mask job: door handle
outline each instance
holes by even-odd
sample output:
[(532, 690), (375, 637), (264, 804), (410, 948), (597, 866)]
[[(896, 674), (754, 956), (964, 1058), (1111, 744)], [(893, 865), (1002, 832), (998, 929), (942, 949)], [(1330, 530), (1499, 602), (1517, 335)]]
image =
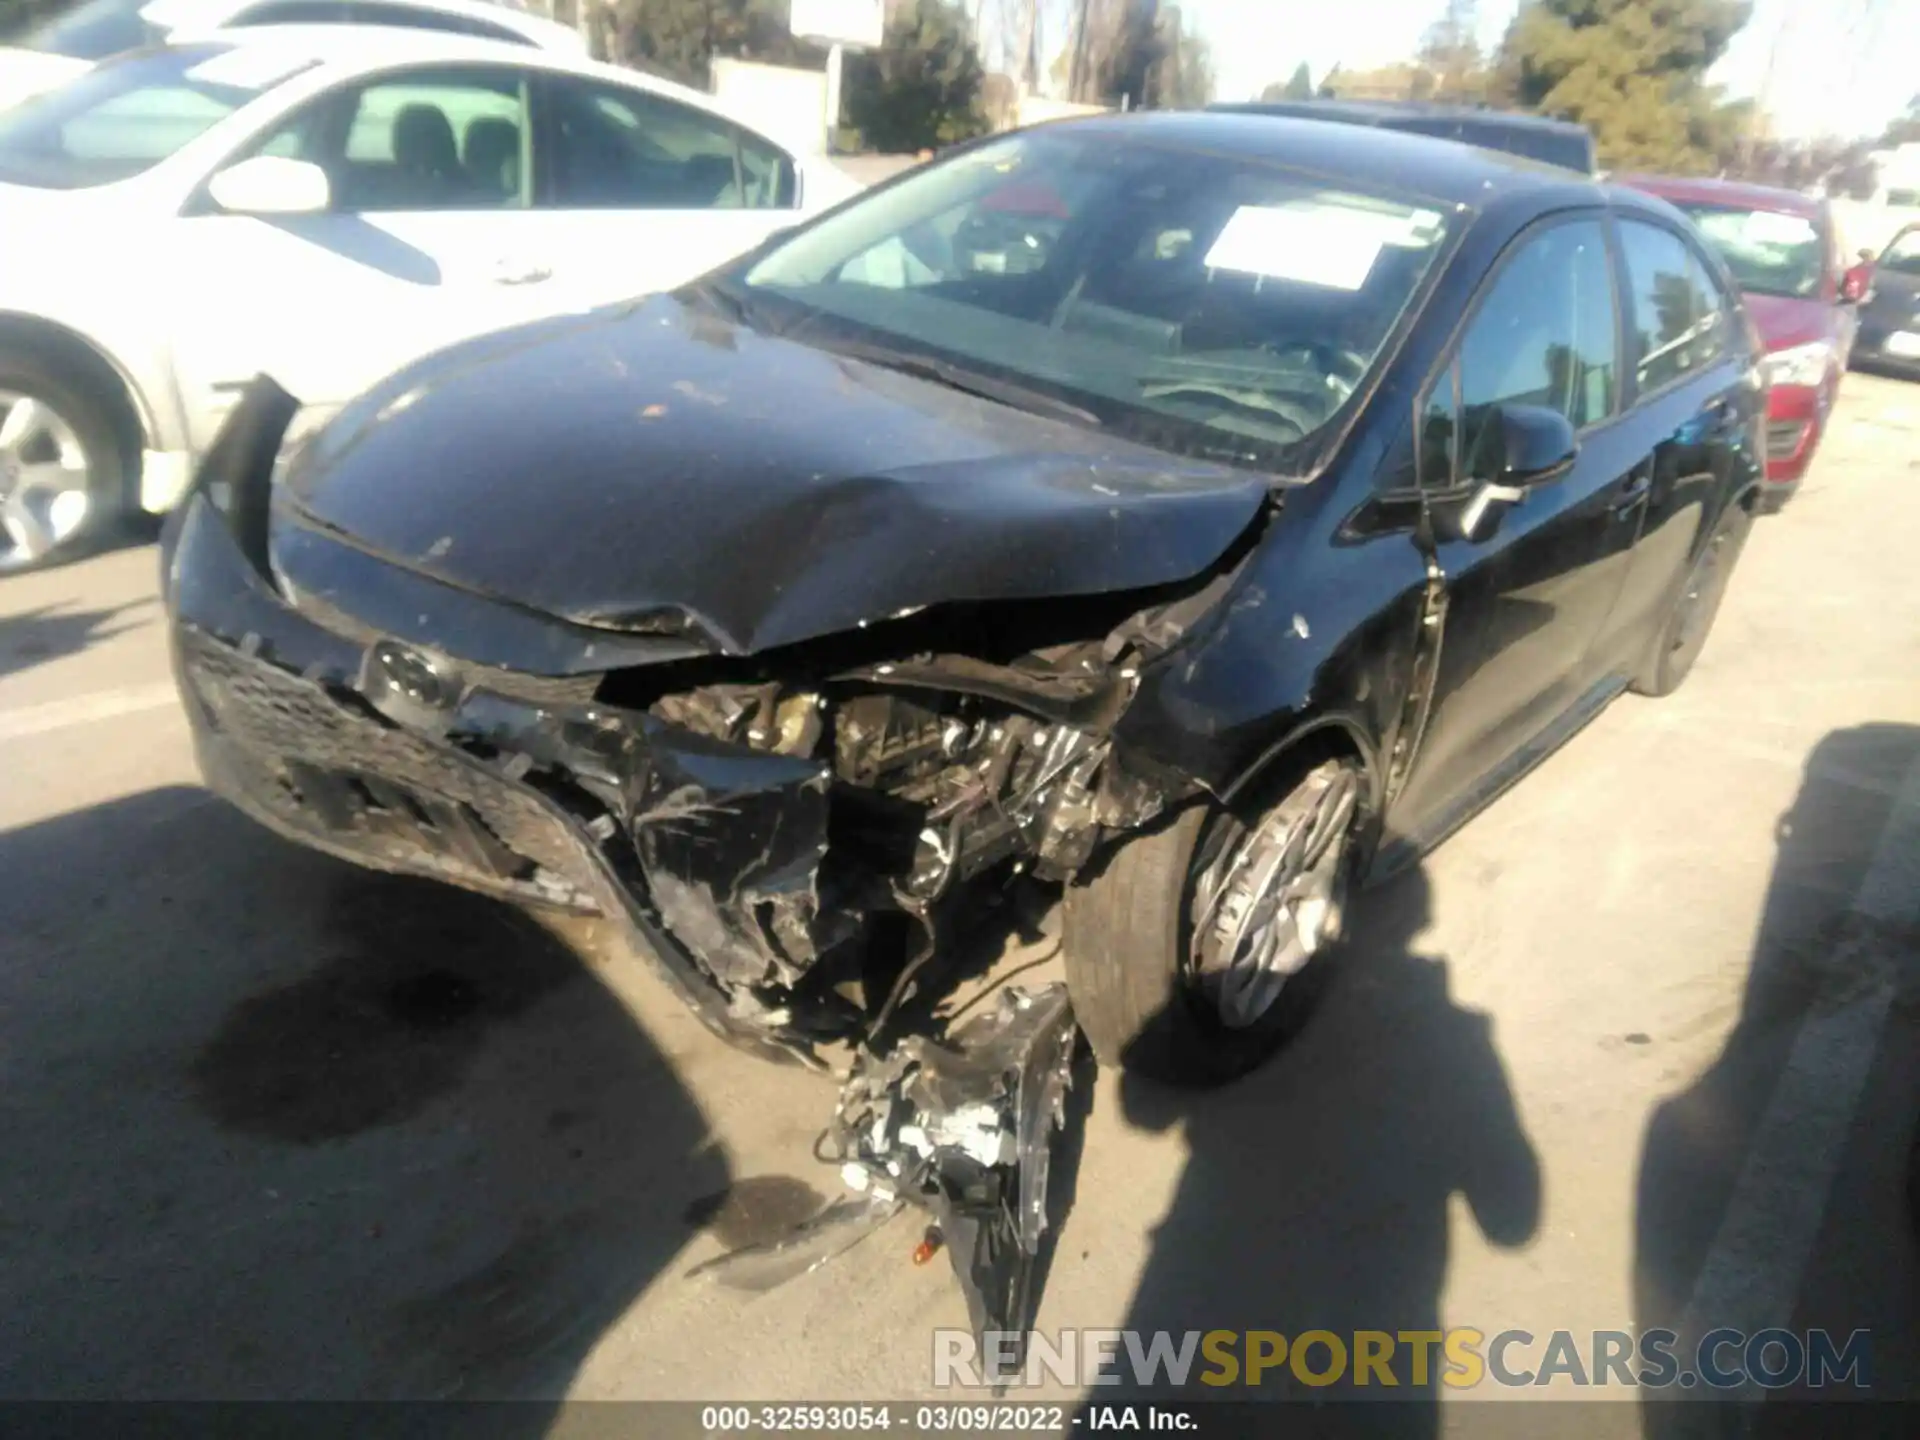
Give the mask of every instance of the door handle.
[(1630, 473), (1612, 508), (1616, 515), (1625, 514), (1646, 500), (1651, 488), (1651, 468), (1644, 466)]
[(495, 263), (493, 270), (493, 281), (502, 285), (521, 285), (541, 282), (551, 277), (551, 269), (538, 263), (503, 259)]

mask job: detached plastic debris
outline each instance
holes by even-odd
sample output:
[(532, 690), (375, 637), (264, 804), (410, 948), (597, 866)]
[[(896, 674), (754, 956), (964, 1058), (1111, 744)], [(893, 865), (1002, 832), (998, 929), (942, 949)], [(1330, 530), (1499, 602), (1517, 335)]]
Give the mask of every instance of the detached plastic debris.
[(904, 1202), (896, 1195), (877, 1188), (839, 1198), (777, 1240), (743, 1247), (695, 1266), (688, 1275), (712, 1274), (734, 1289), (764, 1292), (821, 1266), (873, 1233), (902, 1208)]
[(845, 1086), (821, 1150), (838, 1163), (851, 1192), (778, 1241), (733, 1252), (698, 1268), (737, 1288), (763, 1290), (813, 1269), (848, 1248), (910, 1202), (930, 1210), (939, 1225), (984, 1355), (989, 1333), (1013, 1335), (1019, 1365), (1030, 1314), (1032, 1269), (1047, 1225), (1047, 1193), (1053, 1138), (1063, 1121), (1077, 1033), (1063, 984), (1034, 991), (1016, 987), (1000, 991), (995, 1008), (969, 1019), (941, 1040), (916, 1035), (904, 1039), (884, 1058), (862, 1054)]

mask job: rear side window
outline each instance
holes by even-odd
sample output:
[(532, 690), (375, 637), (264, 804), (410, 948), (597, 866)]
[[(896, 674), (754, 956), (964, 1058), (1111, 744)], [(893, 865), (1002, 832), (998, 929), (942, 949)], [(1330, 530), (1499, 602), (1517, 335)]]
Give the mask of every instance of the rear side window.
[(1702, 262), (1676, 234), (1659, 226), (1622, 218), (1620, 232), (1631, 293), (1627, 311), (1635, 340), (1636, 378), (1641, 391), (1658, 389), (1714, 361), (1727, 350), (1729, 325), (1728, 302)]
[(20, 48), (92, 61), (157, 43), (165, 37), (159, 27), (146, 20), (141, 12), (148, 0), (90, 0), (74, 8), (67, 9), (9, 42)]
[(634, 89), (556, 77), (550, 84), (552, 126), (548, 137), (553, 173), (551, 204), (557, 207), (691, 210), (788, 208), (797, 201), (794, 166), (786, 154), (708, 113)]
[(231, 28), (294, 24), (337, 24), (347, 22), (346, 5), (339, 0), (270, 0), (237, 12), (225, 22), (225, 28)]
[(1697, 335), (1691, 360), (1695, 369), (1715, 363), (1727, 352), (1732, 338), (1733, 302), (1699, 254), (1689, 248), (1690, 286), (1692, 292)]
[(529, 46), (533, 43), (511, 28), (471, 17), (395, 4), (379, 3), (375, 0), (349, 0), (344, 6), (348, 23), (403, 28), (416, 28), (504, 41)]

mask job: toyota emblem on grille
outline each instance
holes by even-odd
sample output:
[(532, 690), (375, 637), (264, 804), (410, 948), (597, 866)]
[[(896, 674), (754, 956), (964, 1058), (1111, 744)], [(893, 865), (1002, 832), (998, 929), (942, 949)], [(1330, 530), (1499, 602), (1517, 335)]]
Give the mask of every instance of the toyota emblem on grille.
[(382, 642), (375, 646), (371, 655), (370, 675), (396, 696), (421, 706), (438, 709), (450, 706), (457, 698), (457, 688), (434, 660), (418, 651), (390, 642)]

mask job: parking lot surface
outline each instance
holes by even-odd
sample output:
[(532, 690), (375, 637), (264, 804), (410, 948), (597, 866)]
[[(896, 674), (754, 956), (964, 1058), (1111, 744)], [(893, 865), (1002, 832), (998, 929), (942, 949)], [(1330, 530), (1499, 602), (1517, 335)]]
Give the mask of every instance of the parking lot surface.
[[(0, 1397), (911, 1398), (932, 1392), (932, 1331), (967, 1323), (945, 1262), (911, 1264), (921, 1225), (908, 1216), (826, 1267), (765, 1295), (742, 1296), (685, 1273), (698, 1261), (806, 1215), (840, 1183), (809, 1151), (834, 1097), (830, 1082), (726, 1050), (588, 922), (552, 927), (444, 887), (368, 875), (279, 841), (201, 792), (168, 672), (151, 545), (0, 584), (0, 1197)], [(1308, 1032), (1271, 1067), (1226, 1092), (1183, 1096), (1099, 1075), (1078, 1153), (1061, 1166), (1074, 1203), (1045, 1283), (1040, 1328), (1638, 1330), (1658, 1326), (1870, 1330), (1876, 1394), (1920, 1392), (1914, 1253), (1902, 1200), (1906, 1146), (1920, 1102), (1920, 386), (1854, 375), (1811, 479), (1783, 515), (1757, 525), (1699, 669), (1670, 700), (1625, 698), (1410, 875), (1368, 894), (1349, 966)]]

